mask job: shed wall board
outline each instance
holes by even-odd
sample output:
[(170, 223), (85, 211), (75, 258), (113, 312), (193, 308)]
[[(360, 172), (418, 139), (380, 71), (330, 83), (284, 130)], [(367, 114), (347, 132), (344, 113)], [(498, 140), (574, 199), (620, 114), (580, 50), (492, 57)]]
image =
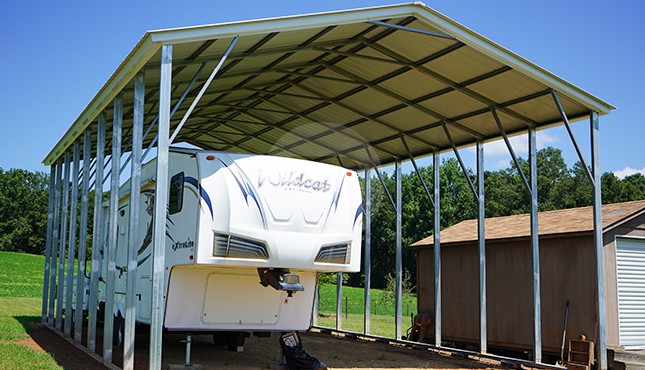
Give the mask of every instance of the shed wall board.
[[(570, 301), (569, 317), (567, 329), (567, 340), (577, 337), (583, 333), (593, 340), (595, 329), (595, 274), (592, 235), (586, 236), (546, 238), (540, 240), (542, 323), (543, 350), (547, 353), (559, 355), (560, 350), (566, 300)], [(487, 241), (488, 336), (489, 346), (514, 349), (531, 350), (533, 345), (531, 251), (529, 239), (520, 239), (512, 242), (501, 242)], [(442, 246), (442, 338), (446, 341), (477, 343), (479, 338), (478, 307), (478, 271), (476, 242), (470, 244)], [(433, 257), (433, 248), (418, 249), (418, 294), (419, 312), (434, 312)]]

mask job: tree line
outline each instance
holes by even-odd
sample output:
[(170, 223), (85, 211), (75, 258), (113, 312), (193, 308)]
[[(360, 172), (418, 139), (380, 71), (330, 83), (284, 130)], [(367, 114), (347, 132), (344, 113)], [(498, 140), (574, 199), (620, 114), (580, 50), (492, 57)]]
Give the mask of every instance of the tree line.
[[(46, 244), (47, 216), (49, 193), (49, 175), (42, 172), (32, 172), (20, 169), (4, 170), (0, 167), (0, 251), (12, 251), (43, 255)], [(548, 147), (537, 152), (539, 211), (586, 206), (592, 205), (592, 188), (584, 168), (579, 162), (568, 168), (559, 149)], [(395, 230), (396, 214), (378, 177), (372, 177), (371, 181), (372, 199), (372, 288), (383, 288), (387, 287), (387, 276), (395, 272)], [(433, 207), (416, 172), (411, 172), (402, 176), (402, 194), (403, 268), (411, 275), (411, 284), (415, 285), (416, 275), (415, 252), (406, 246), (431, 234), (434, 227)], [(484, 171), (485, 217), (494, 217), (526, 213), (530, 211), (530, 196), (514, 163), (505, 168), (495, 171)], [(441, 229), (446, 228), (463, 220), (477, 218), (477, 205), (473, 192), (456, 159), (449, 158), (442, 161), (440, 171)], [(601, 179), (603, 204), (645, 199), (645, 176), (636, 174), (620, 179), (610, 172), (605, 172)], [(395, 178), (391, 175), (382, 172), (382, 179), (391, 195), (395, 195)], [(420, 168), (420, 173), (432, 193), (432, 166)], [(348, 285), (359, 286), (363, 285), (363, 272), (349, 276)], [(528, 177), (528, 161), (519, 157), (520, 166)], [(475, 172), (469, 169), (467, 174), (476, 187)], [(93, 207), (90, 203), (90, 228)], [(91, 203), (94, 195), (90, 194), (89, 198)], [(364, 188), (365, 180), (360, 183)]]

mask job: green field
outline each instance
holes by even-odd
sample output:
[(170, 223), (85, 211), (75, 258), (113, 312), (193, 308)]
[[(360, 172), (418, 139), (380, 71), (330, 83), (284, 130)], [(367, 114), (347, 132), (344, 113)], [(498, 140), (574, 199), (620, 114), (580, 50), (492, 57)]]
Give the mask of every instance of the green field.
[[(389, 337), (395, 337), (395, 306), (393, 296), (382, 290), (371, 289), (370, 310), (370, 335)], [(343, 286), (342, 305), (341, 330), (364, 333), (364, 292), (363, 288)], [(336, 328), (336, 285), (330, 284), (324, 284), (319, 287), (320, 296), (319, 311), (324, 317), (318, 317), (318, 326), (332, 328)], [(416, 312), (416, 296), (404, 295), (402, 303), (402, 313), (403, 317), (402, 328), (404, 332), (410, 325), (409, 317)]]
[(51, 355), (44, 353), (40, 353), (19, 343), (20, 341), (29, 337), (29, 333), (41, 319), (41, 303), (44, 262), (44, 257), (32, 255), (7, 252), (0, 252), (0, 369), (62, 369)]

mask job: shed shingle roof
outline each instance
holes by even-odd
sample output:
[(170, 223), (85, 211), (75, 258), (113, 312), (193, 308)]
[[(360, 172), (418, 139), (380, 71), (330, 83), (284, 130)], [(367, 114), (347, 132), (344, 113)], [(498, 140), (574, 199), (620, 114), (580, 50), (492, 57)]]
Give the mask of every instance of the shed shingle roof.
[[(549, 235), (569, 233), (593, 232), (593, 206), (542, 212), (538, 213), (538, 223), (539, 235)], [(530, 213), (518, 215), (489, 218), (485, 219), (485, 234), (487, 240), (530, 237)], [(602, 216), (603, 232), (637, 214), (645, 212), (645, 200), (635, 201), (602, 205)], [(478, 239), (477, 234), (477, 219), (463, 221), (446, 229), (441, 231), (441, 244), (475, 241)], [(432, 235), (412, 244), (413, 248), (433, 245), (434, 239)]]

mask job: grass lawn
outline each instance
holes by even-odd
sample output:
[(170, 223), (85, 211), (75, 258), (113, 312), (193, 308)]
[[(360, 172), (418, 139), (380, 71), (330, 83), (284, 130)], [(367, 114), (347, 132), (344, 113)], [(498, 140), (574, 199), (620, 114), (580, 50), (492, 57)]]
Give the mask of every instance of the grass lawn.
[[(370, 335), (390, 337), (395, 337), (395, 311), (394, 298), (383, 290), (371, 289), (370, 305)], [(364, 293), (363, 288), (343, 286), (341, 329), (360, 333), (364, 332)], [(334, 315), (333, 317), (318, 317), (318, 326), (336, 328), (336, 284), (323, 284), (319, 286), (320, 295), (319, 313)], [(404, 295), (402, 303), (402, 328), (404, 332), (410, 325), (409, 317), (416, 312), (416, 296)]]
[(0, 369), (62, 369), (51, 355), (39, 352), (18, 343), (29, 337), (29, 333), (41, 318), (41, 303), (44, 257), (32, 255), (6, 252), (0, 252)]

